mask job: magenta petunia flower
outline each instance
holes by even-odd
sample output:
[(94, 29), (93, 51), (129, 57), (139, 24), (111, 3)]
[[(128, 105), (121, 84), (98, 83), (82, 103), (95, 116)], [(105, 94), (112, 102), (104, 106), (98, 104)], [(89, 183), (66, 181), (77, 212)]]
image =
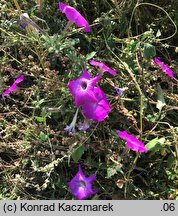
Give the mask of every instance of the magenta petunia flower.
[(87, 119), (92, 120), (96, 122), (100, 122), (104, 120), (107, 116), (109, 111), (110, 111), (110, 107), (108, 102), (103, 91), (99, 88), (101, 87), (94, 87), (94, 91), (93, 91), (97, 99), (97, 101), (86, 101), (84, 105), (82, 107), (82, 111), (84, 115)]
[(74, 98), (76, 107), (78, 107), (82, 105), (87, 101), (96, 102), (97, 100), (97, 99), (93, 90), (96, 83), (101, 77), (100, 75), (97, 76), (93, 78), (92, 79), (86, 70), (85, 70), (83, 74), (77, 79), (69, 82), (67, 86), (69, 89)]
[(17, 88), (17, 84), (23, 81), (24, 79), (24, 75), (21, 75), (21, 76), (17, 78), (14, 82), (2, 95), (4, 97), (8, 95), (9, 95), (9, 93), (13, 91)]
[(122, 131), (116, 130), (119, 136), (123, 139), (127, 141), (127, 146), (134, 151), (145, 152), (147, 152), (147, 150), (144, 145), (144, 143), (140, 141), (135, 137), (129, 134), (125, 131)]
[(86, 199), (92, 195), (96, 194), (99, 191), (92, 189), (92, 183), (95, 179), (96, 178), (96, 174), (93, 175), (87, 178), (83, 173), (83, 172), (80, 165), (78, 167), (78, 171), (76, 175), (68, 184), (68, 185), (70, 188), (72, 194), (79, 200), (81, 200)]
[(173, 71), (166, 65), (165, 66), (164, 62), (162, 62), (157, 58), (155, 56), (154, 61), (155, 63), (160, 66), (160, 67), (167, 75), (173, 79), (174, 79)]
[(98, 66), (100, 68), (100, 72), (102, 76), (102, 73), (106, 71), (110, 73), (111, 75), (116, 76), (117, 75), (116, 71), (113, 70), (103, 63), (102, 62), (98, 62), (93, 60), (90, 60), (89, 63), (94, 66)]
[(90, 32), (90, 28), (88, 23), (85, 19), (76, 9), (61, 2), (59, 2), (59, 8), (62, 13), (66, 13), (65, 14), (67, 18), (70, 22), (75, 22), (78, 27), (84, 27), (83, 31), (86, 32)]

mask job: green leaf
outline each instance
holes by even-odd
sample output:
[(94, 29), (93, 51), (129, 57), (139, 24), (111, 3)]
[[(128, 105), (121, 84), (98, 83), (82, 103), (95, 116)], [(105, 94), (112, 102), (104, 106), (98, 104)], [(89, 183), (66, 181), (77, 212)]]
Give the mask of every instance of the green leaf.
[(45, 121), (45, 118), (44, 117), (34, 116), (37, 121), (41, 123)]
[(132, 40), (129, 44), (130, 51), (132, 52), (132, 53), (136, 51), (136, 50), (140, 45), (140, 41), (134, 40)]
[(145, 43), (144, 46), (143, 50), (143, 54), (146, 59), (152, 59), (155, 55), (156, 57), (156, 51), (155, 46), (152, 45), (148, 43)]
[(153, 139), (145, 145), (145, 146), (148, 151), (154, 148), (155, 148), (155, 147), (158, 143), (158, 138), (154, 138), (156, 139)]
[(48, 139), (48, 135), (47, 135), (43, 132), (41, 131), (39, 136), (42, 141), (46, 141)]
[(164, 144), (165, 140), (165, 138), (163, 137), (159, 139), (157, 138), (153, 139), (145, 145), (146, 149), (149, 151), (155, 149), (153, 150), (157, 150), (160, 146)]
[(74, 150), (71, 156), (75, 163), (77, 163), (84, 153), (85, 149), (86, 148), (82, 145), (77, 148), (75, 149)]
[(166, 105), (165, 100), (163, 94), (163, 92), (160, 85), (158, 83), (157, 86), (157, 92), (158, 90), (157, 97), (157, 101), (156, 108), (160, 109), (159, 110), (160, 112), (165, 105)]
[(142, 37), (141, 40), (142, 42), (147, 39), (151, 38), (153, 34), (153, 30), (151, 29), (148, 31), (144, 32)]
[(167, 160), (167, 167), (171, 169), (172, 166), (173, 168), (173, 166), (176, 162), (176, 157), (172, 156), (174, 155), (169, 155), (168, 159)]
[(32, 104), (35, 105), (36, 108), (38, 108), (42, 105), (40, 104), (43, 104), (45, 100), (43, 99), (40, 100), (34, 101), (33, 100)]
[(92, 52), (86, 55), (86, 59), (87, 61), (93, 58), (96, 54), (96, 52)]
[(114, 175), (118, 173), (122, 173), (123, 175), (123, 172), (120, 165), (115, 165), (111, 167), (108, 167), (107, 170), (107, 177), (105, 178), (110, 178)]
[(114, 169), (113, 167), (109, 167), (108, 169), (107, 167), (107, 178), (109, 178), (116, 174), (117, 172), (117, 171), (114, 166)]

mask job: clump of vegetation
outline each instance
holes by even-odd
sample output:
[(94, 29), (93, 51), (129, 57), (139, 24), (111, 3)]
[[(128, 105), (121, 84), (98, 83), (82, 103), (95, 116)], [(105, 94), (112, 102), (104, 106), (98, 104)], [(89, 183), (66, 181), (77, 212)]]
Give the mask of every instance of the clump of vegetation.
[[(176, 59), (178, 49), (177, 38), (177, 29), (178, 17), (175, 10), (176, 6), (169, 1), (146, 1), (126, 0), (74, 1), (66, 0), (60, 6), (58, 1), (33, 1), (14, 0), (10, 2), (4, 0), (0, 2), (1, 17), (0, 28), (1, 33), (0, 42), (0, 185), (0, 199), (75, 199), (129, 199), (178, 199), (178, 185), (178, 106), (178, 65)], [(71, 186), (79, 183), (82, 188), (92, 188), (92, 193), (75, 193), (76, 189)], [(70, 16), (72, 12), (76, 16)]]

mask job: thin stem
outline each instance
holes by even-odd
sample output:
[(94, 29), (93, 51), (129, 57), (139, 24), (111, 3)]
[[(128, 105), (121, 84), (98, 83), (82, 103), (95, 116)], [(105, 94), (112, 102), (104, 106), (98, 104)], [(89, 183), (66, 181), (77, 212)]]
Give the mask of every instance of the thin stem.
[(127, 178), (128, 181), (130, 179), (130, 175), (133, 170), (140, 155), (140, 153), (138, 152), (136, 152), (136, 156), (129, 170), (126, 178)]
[(68, 21), (68, 22), (64, 30), (63, 31), (65, 32), (70, 28), (73, 23), (73, 22)]
[(165, 38), (159, 39), (155, 39), (158, 41), (160, 41), (167, 40), (175, 36), (177, 32), (177, 26), (173, 20), (167, 12), (168, 11), (166, 11), (161, 7), (157, 5), (150, 3), (139, 3), (138, 5), (137, 3), (133, 10), (131, 16), (130, 23), (129, 21), (128, 34), (128, 38), (130, 38), (130, 31), (133, 18), (133, 16), (137, 7), (144, 5), (146, 5), (150, 6), (155, 7), (163, 11), (167, 16), (174, 26), (175, 30), (173, 34), (172, 35)]
[(9, 33), (2, 28), (0, 28), (0, 30), (6, 34), (11, 37), (14, 36), (10, 33)]
[(126, 181), (124, 193), (125, 199), (127, 198), (127, 190), (128, 182), (130, 179), (131, 172), (132, 172), (135, 166), (140, 155), (140, 154), (141, 153), (137, 152), (136, 156), (130, 168), (126, 177)]
[(139, 136), (140, 134), (139, 138), (142, 142), (143, 125), (143, 94), (141, 94), (140, 97), (140, 131)]
[(133, 72), (132, 71), (129, 67), (127, 63), (124, 62), (112, 51), (107, 43), (105, 36), (106, 35), (104, 35), (106, 46), (109, 51), (114, 55), (123, 66), (126, 69), (135, 85), (135, 86), (137, 89), (139, 93), (140, 97), (140, 129), (139, 133), (141, 141), (142, 139), (143, 123), (142, 121), (143, 117), (143, 100), (144, 96), (140, 87), (137, 81), (134, 76)]
[(3, 52), (15, 61), (19, 64), (22, 65), (22, 63), (15, 58), (4, 50), (2, 49)]
[(19, 15), (23, 14), (22, 13), (22, 12), (17, 0), (13, 0), (16, 7), (18, 11)]
[(99, 124), (98, 122), (95, 127), (92, 131), (90, 135), (83, 141), (81, 145), (82, 145), (87, 142), (90, 137), (92, 136)]
[[(25, 21), (28, 21), (32, 22), (33, 26), (39, 30), (44, 34), (46, 34), (39, 26), (30, 19), (25, 19)], [(43, 68), (44, 68), (44, 64), (42, 60), (41, 56), (36, 47), (35, 45), (35, 50), (36, 54), (38, 57)], [(18, 11), (19, 15), (22, 15), (22, 12), (17, 0), (13, 0), (16, 7)], [(33, 35), (31, 30), (29, 26), (27, 26), (26, 29), (28, 35), (31, 36)], [(24, 18), (26, 17), (24, 16), (23, 16)], [(28, 22), (26, 23), (30, 24)]]

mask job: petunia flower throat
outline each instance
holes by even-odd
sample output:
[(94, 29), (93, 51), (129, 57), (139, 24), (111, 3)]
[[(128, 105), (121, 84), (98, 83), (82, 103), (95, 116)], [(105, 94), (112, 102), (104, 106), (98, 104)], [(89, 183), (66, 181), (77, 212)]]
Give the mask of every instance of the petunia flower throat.
[(76, 175), (74, 177), (68, 184), (68, 185), (70, 188), (71, 192), (78, 200), (82, 200), (86, 199), (92, 195), (96, 194), (97, 192), (97, 190), (93, 190), (92, 188), (92, 184), (96, 177), (96, 174), (93, 175), (87, 178), (83, 173), (83, 172), (80, 165), (78, 167), (78, 171)]
[(93, 78), (92, 79), (86, 70), (85, 70), (83, 74), (77, 79), (69, 82), (67, 86), (69, 89), (74, 98), (76, 107), (78, 107), (82, 105), (87, 101), (96, 102), (97, 100), (96, 96), (95, 95), (93, 90), (95, 85), (100, 78), (101, 76), (99, 75)]

